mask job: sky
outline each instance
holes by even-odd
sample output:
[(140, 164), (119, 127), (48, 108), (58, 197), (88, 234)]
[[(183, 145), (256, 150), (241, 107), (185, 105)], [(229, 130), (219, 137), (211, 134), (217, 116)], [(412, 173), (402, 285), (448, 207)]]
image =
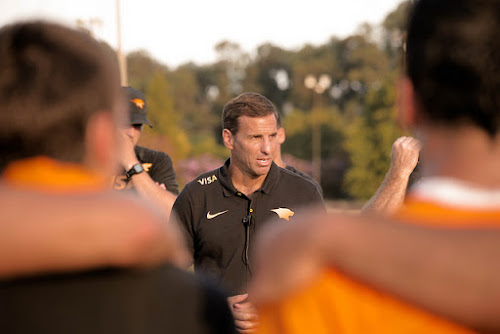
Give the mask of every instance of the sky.
[[(153, 58), (166, 65), (173, 67), (191, 61), (201, 65), (216, 61), (215, 45), (219, 42), (225, 40), (238, 43), (244, 50), (251, 53), (261, 44), (268, 42), (287, 49), (297, 49), (307, 43), (317, 45), (327, 42), (332, 35), (342, 38), (353, 34), (362, 22), (380, 24), (387, 14), (396, 8), (402, 0), (247, 0), (120, 0), (120, 8), (122, 32), (122, 48), (126, 53), (140, 49), (148, 51)], [(96, 38), (104, 40), (114, 47), (118, 44), (116, 0), (0, 0), (0, 26), (17, 20), (39, 18), (54, 20), (74, 27), (77, 20), (82, 20), (93, 32)]]

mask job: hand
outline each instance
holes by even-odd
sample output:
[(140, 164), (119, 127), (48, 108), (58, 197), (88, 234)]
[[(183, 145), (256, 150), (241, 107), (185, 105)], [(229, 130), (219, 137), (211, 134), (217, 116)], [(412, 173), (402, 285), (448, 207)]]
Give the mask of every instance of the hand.
[(393, 144), (391, 154), (391, 172), (394, 173), (395, 172), (400, 173), (406, 176), (409, 176), (415, 168), (418, 162), (419, 154), (421, 147), (421, 142), (413, 137), (408, 137), (402, 136), (397, 139)]
[(119, 132), (119, 160), (124, 169), (127, 170), (131, 168), (131, 167), (139, 162), (135, 153), (134, 149), (135, 145), (134, 143), (134, 139), (127, 134), (126, 130), (121, 129)]
[(232, 296), (227, 298), (227, 300), (235, 321), (235, 325), (238, 333), (253, 333), (256, 331), (258, 324), (258, 317), (257, 312), (253, 304), (248, 301), (248, 294), (244, 294)]

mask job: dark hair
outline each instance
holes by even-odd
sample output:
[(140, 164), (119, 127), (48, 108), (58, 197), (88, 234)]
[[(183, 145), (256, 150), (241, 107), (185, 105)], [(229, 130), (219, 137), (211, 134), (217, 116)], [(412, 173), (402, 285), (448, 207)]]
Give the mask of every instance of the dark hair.
[(432, 121), (444, 124), (456, 124), (471, 123), (483, 129), (491, 136), (495, 136), (499, 129), (500, 101), (500, 39), (498, 35), (500, 28), (500, 2), (496, 0), (417, 0), (410, 14), (407, 41), (407, 52), (406, 56), (407, 72), (414, 86), (417, 98), (422, 107), (424, 114)]
[(236, 134), (238, 130), (238, 118), (242, 116), (255, 117), (261, 117), (273, 114), (275, 117), (279, 128), (281, 124), (280, 116), (273, 104), (265, 97), (259, 94), (250, 92), (246, 92), (230, 100), (224, 107), (222, 117), (223, 128), (229, 130), (232, 134)]
[(13, 24), (0, 28), (0, 171), (11, 161), (39, 155), (43, 155), (64, 161), (79, 162), (83, 161), (85, 150), (84, 143), (86, 126), (91, 115), (100, 110), (112, 110), (119, 93), (119, 77), (116, 61), (110, 49), (100, 44), (87, 34), (52, 23), (38, 21)]

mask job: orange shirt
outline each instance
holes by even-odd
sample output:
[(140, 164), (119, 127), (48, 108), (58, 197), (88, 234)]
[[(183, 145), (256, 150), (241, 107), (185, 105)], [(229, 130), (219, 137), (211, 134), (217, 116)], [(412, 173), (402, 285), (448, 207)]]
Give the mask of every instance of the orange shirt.
[(38, 156), (13, 162), (8, 165), (1, 176), (3, 182), (8, 185), (31, 191), (38, 191), (48, 193), (80, 193), (93, 192), (110, 188), (110, 180), (96, 174), (78, 164), (62, 162), (43, 156)]
[[(326, 269), (309, 287), (290, 295), (284, 300), (272, 305), (266, 305), (260, 309), (260, 334), (283, 333), (313, 333), (317, 334), (330, 333), (467, 333), (471, 331), (398, 300), (390, 295), (374, 290), (330, 269)], [(416, 191), (408, 200), (404, 209), (399, 212), (397, 218), (412, 223), (448, 226), (485, 226), (500, 225), (500, 205), (498, 205), (498, 191), (493, 192), (494, 205), (464, 206), (455, 205), (445, 198), (429, 197), (423, 192)], [(458, 192), (466, 196), (470, 189)]]

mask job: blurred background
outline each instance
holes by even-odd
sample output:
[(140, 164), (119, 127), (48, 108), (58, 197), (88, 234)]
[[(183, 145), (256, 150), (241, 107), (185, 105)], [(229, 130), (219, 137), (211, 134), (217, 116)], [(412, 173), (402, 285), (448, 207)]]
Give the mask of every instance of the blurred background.
[(149, 118), (154, 125), (153, 129), (145, 128), (139, 144), (167, 152), (172, 157), (181, 187), (201, 173), (219, 167), (229, 154), (221, 142), (221, 110), (227, 101), (242, 92), (253, 91), (263, 94), (275, 104), (282, 116), (287, 138), (282, 148), (285, 162), (313, 176), (319, 181), (330, 204), (344, 208), (357, 207), (374, 194), (389, 167), (391, 146), (396, 138), (406, 133), (397, 125), (395, 84), (401, 72), (405, 20), (410, 1), (386, 0), (344, 2), (313, 0), (293, 4), (288, 1), (201, 1), (187, 0), (178, 2), (145, 0), (89, 0), (84, 3), (55, 0), (7, 0), (0, 3), (0, 25), (24, 18), (49, 18), (85, 30), (117, 52), (122, 65), (122, 81), (144, 92), (149, 105)]

